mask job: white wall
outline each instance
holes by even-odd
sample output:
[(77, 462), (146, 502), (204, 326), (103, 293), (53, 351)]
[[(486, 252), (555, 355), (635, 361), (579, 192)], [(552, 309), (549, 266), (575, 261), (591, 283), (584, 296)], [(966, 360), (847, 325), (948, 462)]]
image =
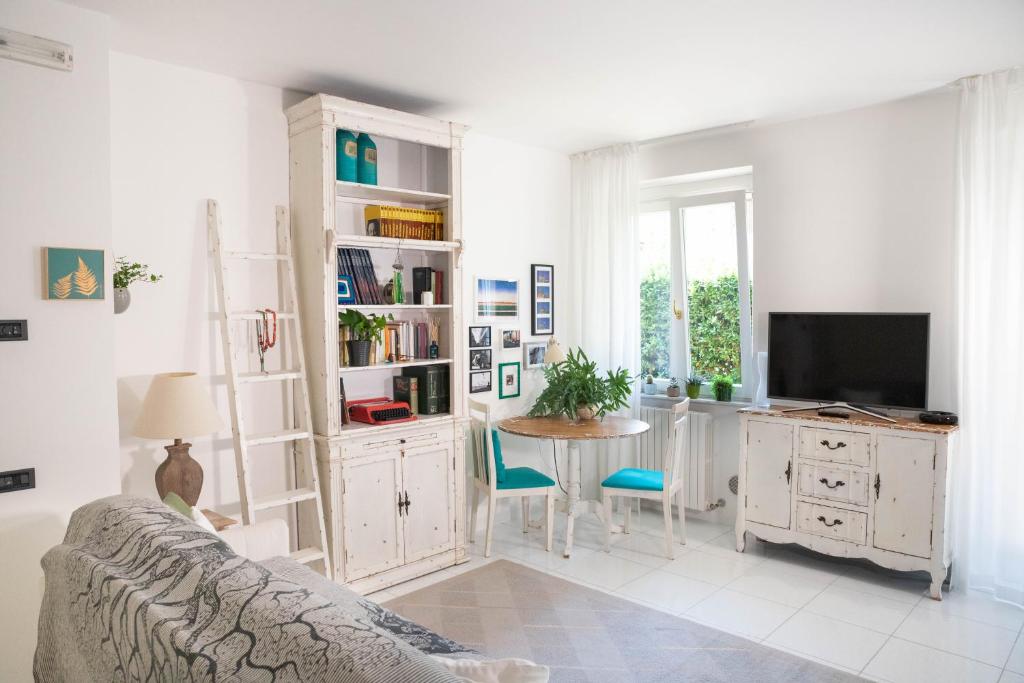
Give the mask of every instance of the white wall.
[[(148, 264), (165, 279), (157, 283), (133, 285), (131, 308), (116, 317), (118, 409), (120, 417), (121, 475), (124, 492), (155, 498), (154, 472), (166, 456), (162, 442), (138, 439), (130, 433), (153, 373), (193, 370), (206, 378), (225, 425), (219, 434), (193, 437), (192, 453), (206, 473), (199, 505), (237, 513), (238, 497), (220, 333), (214, 314), (218, 309), (206, 222), (206, 198), (219, 200), (225, 237), (230, 249), (274, 251), (274, 207), (288, 204), (288, 154), (287, 125), (283, 110), (303, 97), (297, 93), (119, 53), (110, 53), (111, 157), (114, 250), (117, 254)], [(236, 309), (267, 307), (279, 309), (272, 263), (239, 266), (240, 277), (230, 281)], [(281, 386), (248, 388), (246, 421), (252, 430), (261, 432), (281, 428), (284, 408)], [(283, 490), (288, 471), (283, 447), (273, 446), (254, 451), (254, 488), (257, 495)], [(250, 353), (241, 368), (259, 369)]]
[[(755, 349), (767, 349), (767, 314), (771, 311), (872, 311), (932, 313), (928, 406), (945, 410), (954, 404), (954, 154), (957, 101), (954, 92), (942, 91), (867, 108), (663, 145), (643, 147), (641, 151), (641, 180), (743, 166), (753, 166), (754, 206), (753, 239), (753, 295)], [(724, 443), (737, 444), (735, 415), (716, 410), (716, 435)], [(719, 481), (736, 472), (736, 446), (718, 452)], [(733, 511), (736, 499), (723, 491)]]
[[(568, 333), (568, 312), (575, 294), (568, 287), (568, 261), (569, 161), (566, 155), (492, 138), (470, 131), (466, 138), (463, 158), (464, 230), (467, 251), (464, 258), (466, 326), (476, 324), (472, 310), (474, 277), (493, 276), (520, 280), (519, 319), (513, 325), (492, 324), (493, 390), (488, 393), (471, 394), (470, 398), (490, 403), (494, 419), (527, 413), (544, 385), (542, 370), (521, 370), (521, 397), (498, 399), (498, 363), (519, 361), (523, 365), (523, 349), (502, 350), (500, 331), (503, 327), (519, 327), (522, 341), (548, 341), (548, 336), (531, 337), (530, 264), (554, 264), (554, 333), (565, 349), (577, 343)], [(502, 435), (503, 452), (510, 466), (528, 465), (554, 475), (550, 443), (506, 435)], [(468, 376), (457, 379), (468, 385)]]
[[(44, 552), (61, 541), (71, 511), (87, 501), (118, 492), (114, 366), (114, 323), (110, 296), (109, 257), (111, 247), (108, 103), (108, 19), (103, 15), (47, 0), (10, 0), (0, 4), (0, 26), (73, 44), (75, 67), (71, 73), (0, 59), (0, 231), (3, 247), (0, 257), (0, 318), (27, 318), (29, 340), (0, 344), (0, 383), (5, 388), (0, 407), (0, 470), (36, 467), (36, 489), (0, 495), (0, 602), (5, 616), (0, 621), (0, 681), (30, 681), (42, 574), (39, 563)], [(105, 301), (43, 301), (40, 247), (67, 246), (105, 249), (108, 254)]]

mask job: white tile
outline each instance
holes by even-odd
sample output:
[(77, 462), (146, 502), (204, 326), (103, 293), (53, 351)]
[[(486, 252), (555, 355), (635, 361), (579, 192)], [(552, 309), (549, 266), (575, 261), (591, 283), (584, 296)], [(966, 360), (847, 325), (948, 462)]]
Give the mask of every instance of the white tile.
[(1000, 669), (969, 659), (896, 638), (890, 638), (863, 671), (863, 675), (878, 680), (896, 683), (995, 683), (1000, 675)]
[(919, 602), (922, 596), (926, 595), (929, 587), (929, 582), (925, 580), (895, 577), (857, 567), (845, 572), (836, 580), (835, 585), (839, 587), (915, 604)]
[[(611, 554), (620, 557), (655, 568), (660, 568), (671, 562), (666, 554), (664, 534), (654, 535), (643, 533), (620, 534), (616, 533), (611, 536)], [(690, 551), (678, 542), (678, 529), (675, 534), (674, 554), (678, 558)]]
[(804, 568), (775, 562), (769, 559), (751, 569), (726, 585), (729, 589), (749, 595), (764, 598), (796, 608), (803, 607), (820, 593), (830, 584), (835, 581), (835, 576)]
[(795, 650), (776, 644), (770, 643), (766, 640), (761, 643), (768, 647), (788, 653), (798, 658), (815, 662), (836, 670), (856, 676), (859, 675), (859, 670), (847, 668), (832, 662), (827, 661), (810, 655), (806, 653)]
[(1019, 630), (1024, 623), (1024, 609), (998, 601), (988, 594), (971, 591), (956, 590), (943, 594), (943, 600), (937, 601), (928, 599), (921, 602), (921, 607), (945, 614), (962, 617), (1013, 630)]
[(766, 643), (783, 647), (790, 650), (810, 655), (818, 659), (858, 671), (866, 665), (886, 641), (888, 636), (871, 630), (826, 617), (801, 611), (788, 620), (766, 639)]
[(694, 580), (659, 570), (655, 570), (626, 584), (614, 592), (616, 594), (645, 604), (662, 611), (678, 614), (683, 612), (716, 591), (717, 587), (711, 584)]
[(777, 603), (725, 589), (721, 589), (685, 612), (684, 616), (709, 626), (733, 633), (760, 640), (764, 638), (795, 613), (796, 609)]
[(1005, 668), (1017, 673), (1024, 674), (1024, 634), (1020, 634), (1006, 664)]
[(587, 551), (588, 555), (585, 562), (566, 562), (562, 564), (555, 564), (550, 568), (556, 572), (605, 589), (613, 590), (652, 571), (651, 567), (602, 552)]
[(768, 556), (769, 544), (759, 541), (751, 534), (747, 533), (744, 551), (741, 553), (736, 550), (735, 535), (731, 530), (703, 544), (693, 545), (694, 549), (699, 549), (704, 552), (730, 557), (739, 556), (750, 558), (757, 558), (764, 559)]
[(1019, 674), (1008, 670), (1004, 670), (1000, 679), (999, 678), (999, 683), (1024, 683), (1024, 674)]
[(721, 586), (725, 585), (764, 561), (763, 558), (753, 557), (738, 553), (728, 556), (705, 552), (700, 549), (695, 549), (664, 565), (661, 569), (685, 577)]
[(804, 611), (829, 617), (891, 635), (912, 610), (915, 604), (876, 595), (854, 591), (832, 584), (805, 606)]
[(1017, 636), (1016, 632), (960, 617), (948, 615), (918, 606), (911, 613), (895, 633), (897, 637), (963, 656), (1002, 668), (1012, 649)]

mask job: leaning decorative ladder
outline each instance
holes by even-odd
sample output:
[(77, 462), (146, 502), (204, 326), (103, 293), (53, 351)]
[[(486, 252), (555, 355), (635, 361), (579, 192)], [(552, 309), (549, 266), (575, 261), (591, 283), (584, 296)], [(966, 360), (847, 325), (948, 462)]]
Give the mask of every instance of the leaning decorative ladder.
[[(328, 553), (322, 501), (317, 472), (309, 396), (297, 302), (294, 260), (292, 252), (288, 212), (285, 207), (276, 207), (277, 253), (225, 251), (223, 243), (218, 203), (210, 198), (208, 202), (208, 226), (214, 257), (224, 359), (230, 397), (230, 407), (239, 493), (244, 524), (254, 524), (256, 512), (296, 504), (315, 505), (315, 517), (319, 522), (319, 546), (304, 547), (291, 554), (292, 558), (304, 564), (322, 561), (325, 576), (332, 577)], [(238, 373), (235, 367), (236, 341), (233, 337), (231, 322), (239, 320), (256, 320), (260, 313), (233, 311), (227, 285), (230, 262), (277, 261), (283, 268), (277, 268), (279, 292), (283, 287), (286, 310), (277, 314), (283, 331), (289, 330), (295, 337), (284, 345), (284, 371)], [(294, 428), (259, 434), (247, 434), (243, 418), (241, 394), (238, 390), (240, 384), (277, 381), (297, 383), (295, 414), (299, 419)], [(303, 457), (296, 458), (296, 484), (299, 488), (257, 498), (253, 496), (248, 448), (280, 443), (304, 444)], [(299, 482), (300, 478), (308, 479), (304, 487)]]

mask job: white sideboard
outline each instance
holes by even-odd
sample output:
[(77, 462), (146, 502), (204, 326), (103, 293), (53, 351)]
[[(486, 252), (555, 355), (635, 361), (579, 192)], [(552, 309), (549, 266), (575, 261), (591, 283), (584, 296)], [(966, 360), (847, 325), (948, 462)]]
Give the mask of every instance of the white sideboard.
[(957, 443), (957, 427), (929, 425), (900, 417), (895, 424), (867, 416), (858, 416), (847, 419), (818, 416), (814, 409), (787, 414), (773, 408), (741, 410), (739, 481), (736, 532), (737, 551), (744, 551), (746, 531), (768, 542), (797, 544), (827, 555), (867, 559), (883, 567), (901, 571), (924, 570), (931, 574), (930, 597), (941, 600), (941, 589), (950, 561), (950, 549), (946, 536), (948, 514), (950, 469)]

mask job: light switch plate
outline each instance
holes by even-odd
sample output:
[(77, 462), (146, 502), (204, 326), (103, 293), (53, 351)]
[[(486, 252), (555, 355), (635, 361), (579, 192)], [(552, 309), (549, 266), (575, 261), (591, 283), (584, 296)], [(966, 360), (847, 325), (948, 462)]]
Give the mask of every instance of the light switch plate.
[(27, 340), (27, 320), (0, 320), (0, 341), (8, 341)]

